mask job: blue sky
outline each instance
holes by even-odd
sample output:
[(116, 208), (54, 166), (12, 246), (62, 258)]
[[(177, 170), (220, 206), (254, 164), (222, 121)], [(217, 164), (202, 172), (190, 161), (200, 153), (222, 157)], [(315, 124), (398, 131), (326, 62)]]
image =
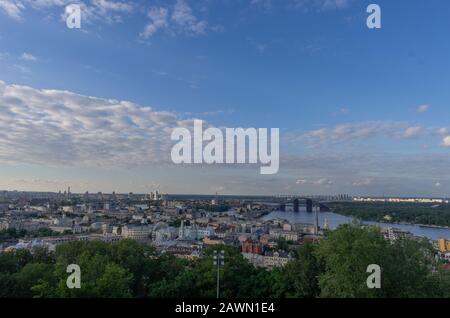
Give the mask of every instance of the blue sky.
[[(184, 193), (312, 194), (401, 195), (447, 196), (450, 190), (448, 113), (450, 97), (450, 43), (448, 39), (450, 2), (441, 0), (429, 1), (287, 0), (282, 1), (258, 0), (82, 1), (82, 29), (67, 29), (63, 16), (65, 5), (74, 2), (62, 0), (2, 0), (0, 5), (0, 106), (3, 110), (0, 139), (0, 189), (60, 190), (69, 185), (76, 191), (123, 191), (146, 192), (158, 188), (161, 192)], [(169, 131), (175, 124), (197, 117), (219, 127), (278, 127), (281, 132), (281, 166), (277, 176), (260, 176), (258, 167), (210, 166), (175, 166), (164, 160), (170, 147)], [(366, 6), (374, 1), (382, 8), (382, 29), (368, 30)], [(152, 134), (132, 126), (132, 118), (141, 118), (140, 127), (151, 127)], [(60, 111), (67, 105), (71, 112)]]

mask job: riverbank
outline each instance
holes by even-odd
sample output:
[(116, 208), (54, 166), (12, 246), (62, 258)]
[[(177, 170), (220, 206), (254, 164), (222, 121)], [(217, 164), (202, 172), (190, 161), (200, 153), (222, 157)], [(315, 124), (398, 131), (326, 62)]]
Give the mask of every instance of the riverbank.
[(348, 215), (340, 213), (332, 212), (345, 217), (351, 217), (359, 220), (365, 222), (373, 222), (385, 224), (396, 225), (401, 225), (416, 226), (425, 228), (444, 229), (449, 229), (450, 231), (450, 226), (439, 225), (431, 224), (425, 224), (409, 222), (395, 222), (383, 220), (374, 220), (369, 218), (365, 218), (359, 217), (352, 215)]
[[(365, 221), (360, 219), (363, 224), (374, 225), (384, 228), (390, 227), (395, 228), (412, 233), (415, 236), (422, 237), (426, 237), (433, 240), (437, 240), (441, 238), (450, 238), (450, 228), (446, 227), (422, 227), (416, 224), (395, 223), (389, 222)], [(314, 213), (306, 213), (306, 211), (302, 211), (298, 213), (275, 211), (261, 218), (263, 220), (284, 219), (291, 223), (304, 223), (315, 224), (315, 217)], [(332, 212), (319, 212), (319, 226), (323, 227), (326, 223), (331, 230), (335, 230), (339, 225), (352, 223), (355, 218)]]
[(432, 205), (423, 203), (423, 204), (396, 203), (396, 202), (383, 203), (373, 202), (335, 202), (328, 204), (331, 210), (347, 217), (354, 217), (364, 221), (384, 223), (393, 223), (405, 225), (412, 225), (425, 228), (446, 229), (450, 229), (450, 204)]

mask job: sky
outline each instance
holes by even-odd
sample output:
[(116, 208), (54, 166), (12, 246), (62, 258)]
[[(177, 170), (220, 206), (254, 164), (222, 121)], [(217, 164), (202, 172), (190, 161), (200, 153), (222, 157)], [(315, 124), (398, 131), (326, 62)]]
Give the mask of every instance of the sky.
[[(450, 124), (448, 119), (450, 103), (450, 40), (448, 36), (450, 2), (443, 0), (384, 1), (346, 0), (163, 0), (133, 1), (0, 0), (0, 190), (59, 191), (71, 186), (72, 192), (127, 192), (146, 193), (156, 190), (163, 193), (240, 194), (341, 194), (383, 196), (450, 197)], [(194, 119), (202, 119), (209, 127), (280, 128), (280, 169), (276, 175), (261, 175), (259, 165), (175, 165), (170, 159), (171, 133), (175, 127), (189, 127)], [(81, 29), (69, 29), (66, 24), (65, 6), (74, 3), (82, 5)], [(366, 7), (373, 2), (381, 7), (382, 29), (368, 29)]]

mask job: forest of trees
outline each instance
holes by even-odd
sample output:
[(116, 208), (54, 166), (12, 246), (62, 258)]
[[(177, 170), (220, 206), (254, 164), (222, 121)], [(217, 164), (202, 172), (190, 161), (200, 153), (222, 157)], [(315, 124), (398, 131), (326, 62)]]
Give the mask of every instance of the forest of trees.
[[(241, 255), (237, 248), (222, 246), (207, 249), (204, 257), (192, 260), (181, 259), (168, 254), (157, 256), (151, 247), (128, 240), (115, 243), (94, 242), (75, 242), (58, 246), (54, 253), (39, 248), (32, 253), (22, 250), (0, 254), (0, 297), (146, 297), (190, 298), (195, 297), (216, 297), (216, 270), (212, 258), (214, 249), (225, 249), (225, 265), (221, 273), (221, 297), (261, 297), (284, 298), (288, 297), (305, 298), (328, 297), (450, 297), (450, 273), (441, 270), (431, 245), (427, 241), (399, 240), (392, 244), (381, 237), (378, 229), (354, 224), (340, 226), (337, 230), (328, 233), (326, 238), (315, 244), (305, 244), (296, 251), (295, 258), (284, 267), (270, 271), (250, 265)], [(81, 289), (69, 289), (66, 285), (67, 276), (66, 269), (68, 264), (78, 264), (81, 269)], [(368, 289), (366, 283), (368, 275), (366, 271), (368, 264), (379, 264), (382, 269), (380, 289)]]
[[(8, 229), (0, 230), (0, 243), (2, 243), (20, 238), (29, 237), (46, 237), (54, 235), (58, 235), (60, 233), (55, 232), (48, 228), (39, 228), (38, 230), (31, 232), (27, 231), (23, 229), (21, 230), (16, 230), (15, 228), (12, 228)], [(70, 233), (72, 233), (71, 230)]]
[(413, 224), (431, 225), (446, 226), (450, 226), (450, 204), (444, 204), (440, 205), (413, 203), (393, 203), (389, 202), (385, 203), (377, 202), (340, 202), (336, 203), (330, 204), (330, 208), (336, 213), (357, 218), (368, 221), (388, 221), (384, 218), (388, 216), (389, 222), (397, 223), (402, 222)]

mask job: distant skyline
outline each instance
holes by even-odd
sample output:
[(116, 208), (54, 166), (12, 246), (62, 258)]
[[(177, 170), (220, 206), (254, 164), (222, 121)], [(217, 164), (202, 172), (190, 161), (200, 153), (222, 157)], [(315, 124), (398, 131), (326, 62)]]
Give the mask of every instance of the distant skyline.
[[(450, 125), (449, 121), (450, 93), (450, 40), (448, 36), (450, 2), (442, 0), (429, 1), (287, 0), (176, 0), (122, 1), (82, 0), (82, 29), (67, 29), (64, 19), (64, 6), (74, 2), (63, 0), (1, 0), (0, 5), (0, 189), (56, 192), (71, 186), (73, 192), (124, 192), (146, 193), (157, 190), (163, 193), (272, 195), (285, 194), (348, 194), (353, 195), (450, 197)], [(280, 128), (280, 169), (277, 175), (259, 175), (259, 165), (205, 166), (176, 166), (170, 161), (171, 131), (178, 126), (189, 127), (195, 118), (217, 127), (255, 127)], [(366, 25), (366, 6), (375, 2), (382, 7), (382, 30), (369, 30)]]

